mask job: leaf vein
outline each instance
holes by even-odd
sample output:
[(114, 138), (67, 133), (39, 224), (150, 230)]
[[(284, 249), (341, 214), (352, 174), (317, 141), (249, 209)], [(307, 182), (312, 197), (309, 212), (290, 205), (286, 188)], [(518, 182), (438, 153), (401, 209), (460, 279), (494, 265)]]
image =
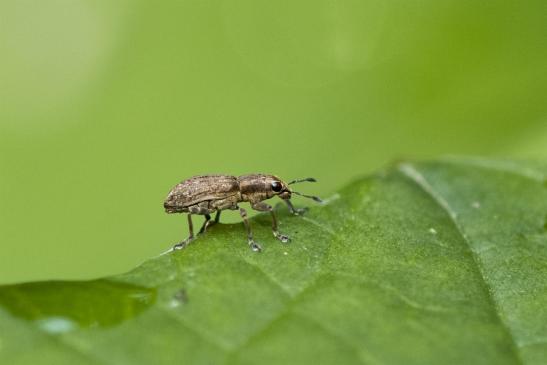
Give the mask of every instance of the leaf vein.
[(290, 297), (292, 297), (293, 296), (288, 289), (281, 284), (277, 279), (265, 271), (265, 270), (255, 263), (250, 261), (244, 257), (242, 256), (238, 256), (241, 262), (242, 262), (253, 268), (257, 271), (261, 273), (268, 281), (269, 282), (280, 290), (285, 294)]
[(422, 311), (440, 313), (447, 313), (454, 311), (448, 308), (435, 305), (428, 305), (417, 302), (404, 294), (400, 290), (395, 287), (388, 284), (383, 284), (377, 281), (366, 278), (353, 274), (341, 271), (339, 271), (333, 276), (345, 279), (350, 279), (358, 282), (364, 284), (371, 284), (375, 286), (397, 298), (406, 305), (414, 309)]
[(329, 227), (325, 225), (320, 223), (315, 220), (305, 216), (300, 217), (305, 221), (310, 223), (333, 236), (336, 236), (336, 233)]
[(217, 339), (217, 340), (213, 339), (207, 332), (193, 327), (188, 324), (183, 318), (172, 313), (168, 310), (162, 307), (161, 312), (165, 314), (177, 322), (178, 324), (187, 329), (195, 334), (205, 342), (225, 352), (229, 350), (232, 346), (231, 344), (222, 341)]
[(329, 336), (339, 340), (347, 346), (353, 350), (362, 364), (366, 365), (368, 364), (362, 357), (362, 349), (355, 344), (347, 340), (347, 339), (326, 326), (320, 321), (310, 316), (308, 316), (302, 313), (292, 313), (296, 316), (306, 321), (307, 321), (322, 331)]

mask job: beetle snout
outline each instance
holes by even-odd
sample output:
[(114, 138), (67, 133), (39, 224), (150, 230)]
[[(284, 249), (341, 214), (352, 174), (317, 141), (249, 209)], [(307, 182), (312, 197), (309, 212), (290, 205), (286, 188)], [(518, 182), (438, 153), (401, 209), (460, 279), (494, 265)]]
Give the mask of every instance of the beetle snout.
[(291, 197), (291, 192), (288, 190), (286, 190), (282, 192), (278, 195), (281, 199), (287, 200), (285, 199), (290, 199)]

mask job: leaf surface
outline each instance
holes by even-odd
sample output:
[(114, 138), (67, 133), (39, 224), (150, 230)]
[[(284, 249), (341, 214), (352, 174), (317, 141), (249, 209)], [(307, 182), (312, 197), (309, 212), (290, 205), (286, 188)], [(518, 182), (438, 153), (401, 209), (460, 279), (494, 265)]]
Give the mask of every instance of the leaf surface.
[(544, 364), (547, 360), (547, 202), (546, 165), (453, 157), (431, 162), (405, 163), (353, 182), (331, 197), (324, 206), (313, 206), (305, 216), (290, 216), (280, 207), (280, 230), (293, 238), (291, 244), (280, 244), (271, 236), (269, 216), (260, 214), (251, 221), (256, 237), (265, 250), (258, 254), (247, 249), (243, 224), (216, 225), (185, 249), (153, 258), (127, 274), (97, 280), (27, 283), (0, 287), (0, 364), (281, 364)]

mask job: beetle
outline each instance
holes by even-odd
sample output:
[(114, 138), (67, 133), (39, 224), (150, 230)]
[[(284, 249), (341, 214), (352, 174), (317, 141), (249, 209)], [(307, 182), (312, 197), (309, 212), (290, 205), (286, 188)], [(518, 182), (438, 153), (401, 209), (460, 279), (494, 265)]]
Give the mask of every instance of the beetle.
[[(251, 249), (256, 252), (261, 250), (261, 246), (254, 240), (246, 210), (237, 204), (241, 202), (249, 202), (253, 210), (264, 212), (270, 212), (272, 219), (272, 227), (273, 235), (280, 241), (285, 243), (289, 241), (289, 236), (279, 233), (276, 215), (272, 207), (263, 201), (278, 195), (287, 205), (290, 212), (295, 215), (302, 214), (306, 209), (295, 209), (290, 200), (293, 193), (311, 199), (317, 202), (322, 202), (319, 197), (303, 194), (289, 189), (289, 185), (301, 182), (317, 182), (314, 178), (299, 179), (286, 183), (275, 175), (265, 174), (251, 174), (238, 176), (218, 175), (201, 175), (192, 177), (183, 181), (172, 188), (164, 202), (165, 213), (188, 213), (189, 237), (175, 245), (173, 249), (182, 249), (195, 239), (192, 220), (192, 215), (204, 215), (205, 220), (197, 235), (204, 233), (213, 224), (219, 222), (221, 210), (238, 210), (246, 228), (248, 243)], [(217, 212), (213, 221), (211, 218), (211, 214)]]

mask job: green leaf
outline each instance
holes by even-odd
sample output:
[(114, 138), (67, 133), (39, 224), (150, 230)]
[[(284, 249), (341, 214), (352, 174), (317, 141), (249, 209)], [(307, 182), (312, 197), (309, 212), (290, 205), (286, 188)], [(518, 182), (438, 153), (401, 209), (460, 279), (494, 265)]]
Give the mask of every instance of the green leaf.
[(433, 162), (405, 163), (348, 185), (321, 206), (313, 206), (305, 216), (290, 216), (279, 207), (281, 230), (292, 237), (291, 244), (280, 244), (271, 236), (269, 216), (260, 215), (251, 221), (256, 236), (265, 250), (256, 254), (247, 248), (243, 224), (217, 225), (185, 249), (153, 258), (127, 274), (93, 281), (28, 283), (0, 287), (0, 364), (12, 364), (441, 364), (546, 364), (547, 355), (547, 166), (529, 163), (461, 158), (447, 158)]

